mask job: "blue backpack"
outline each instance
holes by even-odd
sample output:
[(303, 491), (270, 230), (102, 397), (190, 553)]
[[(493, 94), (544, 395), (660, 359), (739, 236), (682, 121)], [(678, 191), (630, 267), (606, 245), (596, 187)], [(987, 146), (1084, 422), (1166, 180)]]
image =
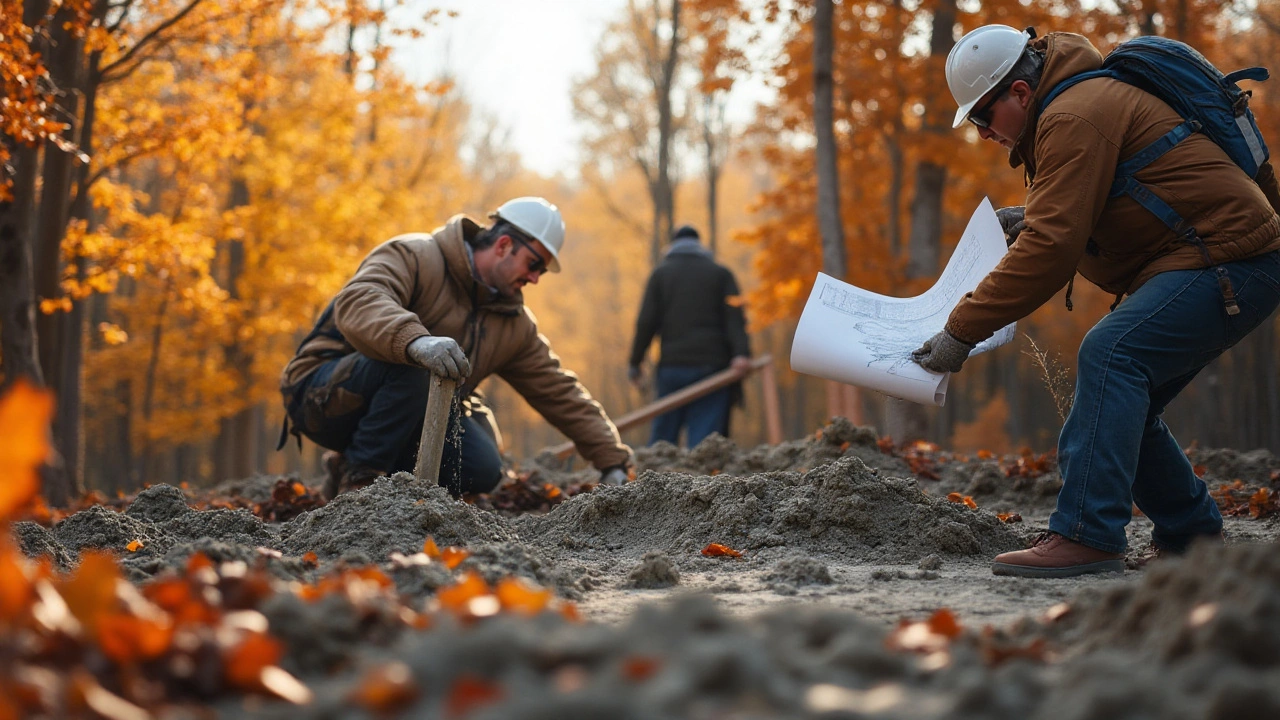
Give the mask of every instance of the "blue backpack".
[[(1101, 69), (1077, 74), (1057, 84), (1040, 104), (1041, 112), (1063, 91), (1084, 80), (1099, 77), (1109, 77), (1139, 88), (1161, 99), (1183, 118), (1184, 122), (1118, 165), (1109, 197), (1126, 194), (1158, 217), (1173, 231), (1199, 249), (1207, 264), (1211, 264), (1207, 249), (1193, 226), (1189, 226), (1171, 207), (1134, 178), (1135, 174), (1195, 132), (1203, 132), (1217, 144), (1252, 178), (1270, 155), (1248, 104), (1251, 93), (1238, 87), (1237, 80), (1264, 81), (1270, 76), (1264, 67), (1247, 68), (1224, 75), (1196, 50), (1179, 41), (1157, 36), (1144, 36), (1122, 43), (1105, 58)], [(1229, 279), (1223, 267), (1215, 267), (1229, 315), (1239, 313)]]

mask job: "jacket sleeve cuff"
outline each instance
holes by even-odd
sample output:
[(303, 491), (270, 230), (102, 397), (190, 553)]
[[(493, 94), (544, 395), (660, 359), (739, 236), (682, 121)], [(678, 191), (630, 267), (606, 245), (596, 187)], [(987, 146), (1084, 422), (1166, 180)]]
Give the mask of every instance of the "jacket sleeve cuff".
[(391, 351), (396, 362), (403, 364), (415, 364), (407, 357), (407, 346), (418, 338), (430, 335), (422, 325), (411, 323), (397, 330), (391, 341)]

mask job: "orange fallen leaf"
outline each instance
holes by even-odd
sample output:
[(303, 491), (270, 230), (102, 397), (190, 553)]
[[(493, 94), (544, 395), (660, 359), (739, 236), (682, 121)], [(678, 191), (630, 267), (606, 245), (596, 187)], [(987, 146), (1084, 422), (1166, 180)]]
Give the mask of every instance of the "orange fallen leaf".
[(349, 700), (377, 713), (391, 713), (401, 710), (417, 699), (419, 691), (409, 667), (403, 662), (393, 661), (378, 665), (365, 672), (355, 689), (348, 696)]
[(988, 450), (980, 449), (977, 453), (978, 459), (983, 460), (989, 460), (995, 457), (994, 453)]
[(1198, 477), (1203, 477), (1207, 471), (1207, 466), (1200, 464), (1193, 465), (1193, 470), (1194, 474)]
[(439, 559), (448, 569), (452, 570), (456, 568), (459, 564), (470, 556), (470, 552), (464, 549), (451, 546), (439, 552)]
[(657, 659), (643, 656), (634, 656), (624, 660), (622, 667), (622, 673), (625, 678), (634, 682), (643, 682), (656, 673), (660, 665)]
[(39, 389), (20, 377), (0, 400), (0, 427), (5, 429), (0, 435), (0, 456), (5, 462), (5, 479), (0, 484), (0, 522), (9, 520), (26, 508), (37, 495), (40, 486), (39, 469), (50, 453), (49, 427), (53, 412), (53, 398), (52, 393)]
[(971, 496), (964, 496), (962, 500), (965, 505), (971, 509), (975, 509), (978, 507), (976, 503)]
[(503, 609), (521, 614), (531, 615), (539, 613), (547, 607), (552, 597), (551, 589), (542, 588), (515, 577), (509, 577), (501, 580), (495, 589), (495, 593), (499, 600)]
[(963, 502), (963, 498), (961, 494), (957, 492), (952, 492), (947, 495), (947, 500), (954, 503), (959, 503)]
[(441, 552), (434, 540), (434, 537), (429, 536), (424, 543), (423, 549), (423, 553), (433, 560), (438, 560), (441, 556)]
[(232, 685), (240, 689), (255, 690), (261, 688), (263, 671), (267, 668), (276, 665), (282, 655), (282, 649), (280, 643), (265, 633), (247, 633), (240, 643), (225, 651), (223, 655), (223, 664), (225, 676)]
[(474, 598), (489, 594), (489, 586), (479, 574), (474, 572), (467, 572), (461, 580), (454, 584), (440, 589), (436, 592), (436, 597), (442, 607), (456, 612), (464, 610), (469, 602)]
[(581, 622), (582, 618), (575, 603), (569, 602), (564, 602), (559, 606), (560, 615), (570, 622)]
[(948, 608), (940, 608), (928, 620), (929, 627), (932, 631), (950, 639), (958, 636), (961, 632), (961, 628), (954, 614)]
[(155, 659), (164, 654), (171, 646), (174, 626), (167, 616), (160, 614), (155, 618), (141, 618), (121, 613), (109, 613), (102, 615), (97, 624), (97, 638), (104, 655), (119, 663), (131, 663)]
[(502, 698), (503, 694), (501, 687), (490, 681), (473, 677), (469, 675), (463, 675), (456, 680), (450, 689), (445, 706), (446, 716), (451, 718), (462, 717), (483, 706), (491, 704)]
[(82, 560), (73, 575), (58, 584), (57, 591), (61, 594), (73, 616), (90, 631), (95, 630), (98, 619), (113, 608), (116, 602), (116, 584), (120, 579), (117, 564), (113, 555), (102, 551), (86, 551), (82, 556)]
[(128, 543), (127, 548), (130, 552), (135, 552), (144, 546), (141, 540), (135, 539)]
[(311, 550), (303, 555), (302, 560), (304, 564), (313, 567), (318, 564), (318, 557), (316, 553)]
[(737, 558), (742, 557), (742, 553), (722, 544), (716, 543), (710, 543), (701, 550), (701, 555), (709, 557), (717, 557), (724, 556)]
[(1003, 513), (997, 513), (997, 518), (1004, 523), (1018, 523), (1024, 521), (1020, 514), (1009, 512), (1005, 512)]
[(35, 595), (32, 579), (28, 576), (22, 556), (12, 545), (7, 533), (0, 535), (0, 578), (4, 578), (0, 583), (0, 622), (14, 618), (30, 609)]

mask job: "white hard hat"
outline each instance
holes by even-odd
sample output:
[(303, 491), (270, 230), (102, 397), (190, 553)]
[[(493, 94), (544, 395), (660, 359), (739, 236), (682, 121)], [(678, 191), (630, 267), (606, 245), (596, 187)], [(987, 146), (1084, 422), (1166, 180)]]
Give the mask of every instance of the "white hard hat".
[(558, 256), (565, 239), (565, 224), (557, 207), (541, 197), (522, 197), (510, 200), (504, 203), (489, 216), (494, 219), (501, 219), (515, 226), (531, 238), (537, 240), (548, 250), (552, 258), (547, 268), (552, 272), (560, 272)]
[(969, 32), (953, 47), (948, 56), (945, 69), (947, 82), (951, 93), (959, 106), (953, 124), (954, 129), (962, 125), (978, 100), (997, 85), (1013, 68), (1022, 55), (1026, 46), (1032, 35), (1005, 25), (987, 25)]

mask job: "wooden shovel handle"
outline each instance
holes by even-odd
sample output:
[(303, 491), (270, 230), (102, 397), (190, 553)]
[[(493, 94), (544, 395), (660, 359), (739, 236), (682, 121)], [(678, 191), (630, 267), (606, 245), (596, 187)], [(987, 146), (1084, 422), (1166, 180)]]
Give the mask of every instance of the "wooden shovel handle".
[(457, 383), (453, 380), (432, 373), (423, 426), (414, 473), (419, 479), (438, 484), (444, 442), (448, 427), (451, 406)]

